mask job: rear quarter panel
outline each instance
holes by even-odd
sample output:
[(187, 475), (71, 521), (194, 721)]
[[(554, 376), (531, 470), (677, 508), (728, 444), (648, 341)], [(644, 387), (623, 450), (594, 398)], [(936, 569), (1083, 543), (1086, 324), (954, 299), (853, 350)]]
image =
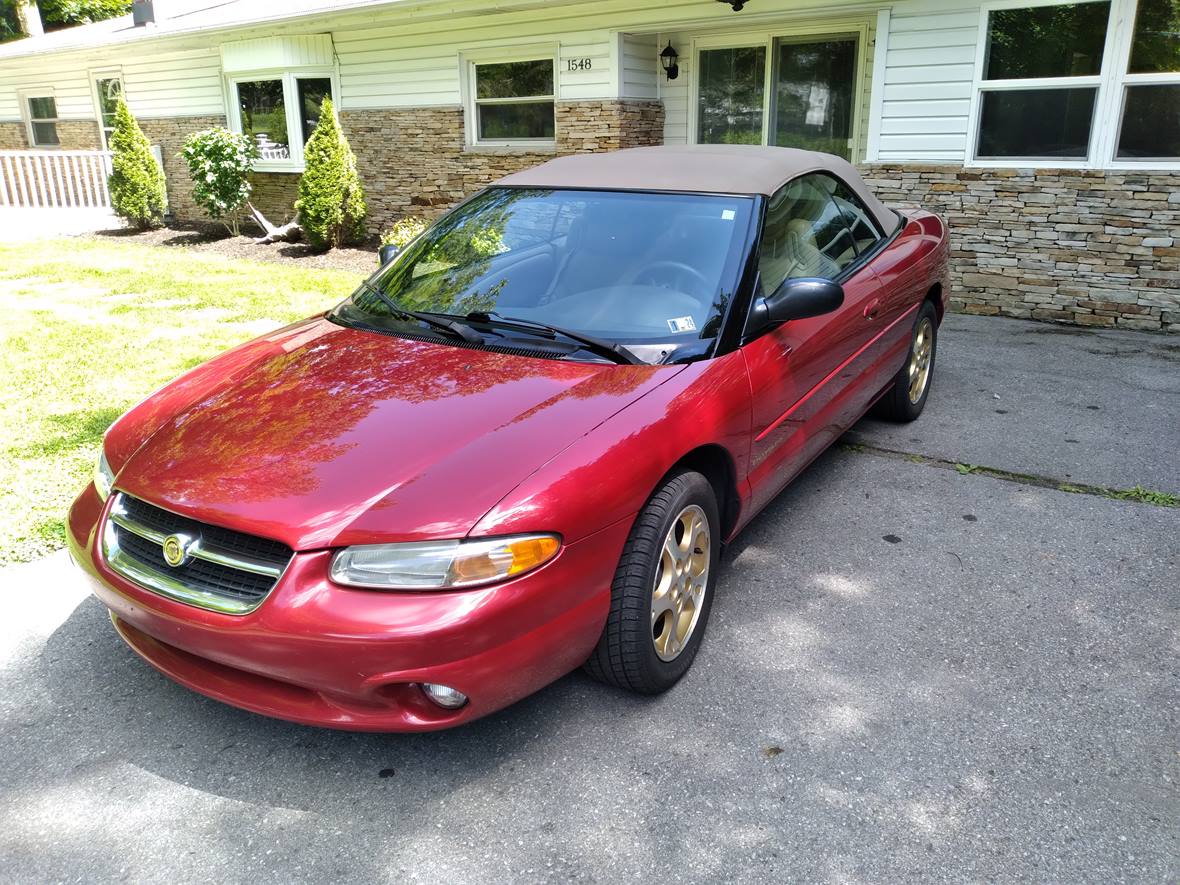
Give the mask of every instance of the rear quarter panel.
[(936, 285), (939, 289), (939, 320), (943, 315), (950, 292), (948, 267), (949, 247), (946, 225), (938, 215), (922, 210), (908, 212), (902, 231), (895, 241), (871, 262), (871, 266), (882, 282), (885, 319), (891, 321), (916, 304), (920, 303)]

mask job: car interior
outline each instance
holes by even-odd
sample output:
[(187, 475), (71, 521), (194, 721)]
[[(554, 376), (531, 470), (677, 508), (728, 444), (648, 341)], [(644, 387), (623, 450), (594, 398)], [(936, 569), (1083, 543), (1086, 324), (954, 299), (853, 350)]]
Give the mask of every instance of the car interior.
[(785, 280), (807, 277), (833, 279), (880, 239), (880, 235), (866, 211), (844, 186), (828, 175), (812, 174), (793, 180), (773, 197), (768, 207), (759, 259), (764, 293), (772, 292)]

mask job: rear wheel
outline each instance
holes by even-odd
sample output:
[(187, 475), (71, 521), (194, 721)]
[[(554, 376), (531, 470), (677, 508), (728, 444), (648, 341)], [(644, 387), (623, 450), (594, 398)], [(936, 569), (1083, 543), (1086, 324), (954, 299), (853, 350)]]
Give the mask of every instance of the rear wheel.
[(612, 585), (611, 607), (601, 639), (584, 668), (600, 681), (645, 694), (656, 694), (669, 688), (689, 669), (702, 639), (709, 615), (720, 550), (718, 507), (711, 484), (701, 473), (686, 471), (670, 477), (649, 500), (637, 518), (626, 543)]
[(924, 302), (917, 315), (911, 336), (911, 345), (906, 362), (895, 377), (892, 389), (879, 401), (874, 411), (877, 416), (887, 420), (906, 422), (914, 421), (921, 413), (927, 401), (934, 373), (937, 339), (937, 314), (931, 302)]

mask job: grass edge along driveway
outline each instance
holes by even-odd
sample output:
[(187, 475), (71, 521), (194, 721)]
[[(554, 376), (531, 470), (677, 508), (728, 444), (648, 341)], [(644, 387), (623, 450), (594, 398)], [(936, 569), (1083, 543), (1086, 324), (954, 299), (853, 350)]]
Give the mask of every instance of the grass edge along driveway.
[(323, 311), (344, 298), (361, 279), (359, 274), (339, 270), (305, 269), (283, 263), (253, 261), (94, 238), (0, 244), (0, 453), (0, 565), (31, 560), (65, 545), (64, 518), (69, 505), (91, 475), (103, 432), (119, 415), (172, 378), (228, 348), (300, 318)]

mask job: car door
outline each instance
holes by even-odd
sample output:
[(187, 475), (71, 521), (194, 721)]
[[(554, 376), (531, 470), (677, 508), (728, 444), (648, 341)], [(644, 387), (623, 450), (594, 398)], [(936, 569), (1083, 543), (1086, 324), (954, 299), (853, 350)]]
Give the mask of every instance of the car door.
[(749, 477), (755, 508), (762, 506), (862, 414), (876, 390), (868, 390), (857, 374), (863, 367), (861, 357), (882, 328), (880, 281), (867, 264), (868, 248), (858, 250), (841, 208), (833, 199), (836, 180), (825, 174), (812, 174), (793, 180), (770, 199), (759, 249), (759, 296), (772, 293), (787, 280), (803, 277), (823, 277), (841, 282), (845, 295), (843, 306), (830, 314), (787, 322), (756, 337), (742, 347), (751, 385), (753, 419)]

